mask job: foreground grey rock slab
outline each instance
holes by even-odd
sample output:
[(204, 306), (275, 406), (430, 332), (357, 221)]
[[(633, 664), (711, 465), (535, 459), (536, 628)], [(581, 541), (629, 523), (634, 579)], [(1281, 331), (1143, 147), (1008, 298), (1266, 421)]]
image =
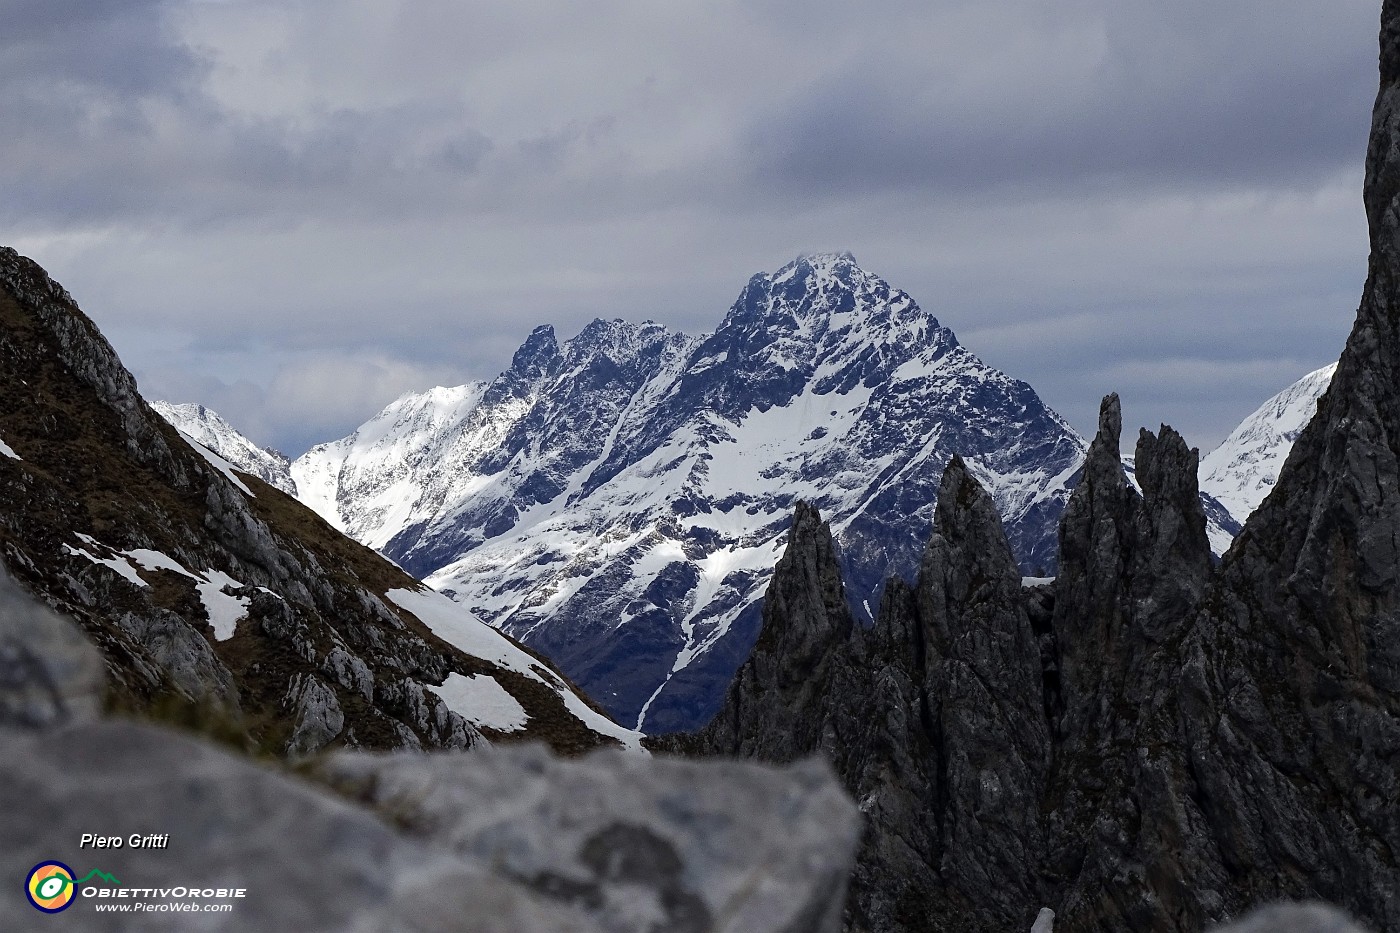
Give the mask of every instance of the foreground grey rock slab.
[(0, 726), (46, 727), (68, 721), (95, 718), (100, 707), (103, 681), (103, 662), (99, 652), (74, 625), (38, 604), (0, 571)]
[(783, 768), (733, 761), (694, 762), (607, 751), (572, 760), (558, 759), (539, 746), (516, 746), (456, 754), (412, 755), (338, 754), (321, 765), (322, 774), (344, 789), (358, 792), (414, 832), (549, 899), (583, 910), (609, 933), (819, 933), (840, 930), (845, 891), (860, 830), (859, 816), (827, 765), (812, 759)]
[[(58, 922), (64, 930), (353, 931), (461, 931), (487, 933), (528, 930), (593, 933), (599, 929), (579, 912), (537, 898), (527, 890), (493, 878), (445, 852), (401, 836), (374, 815), (320, 790), (189, 737), (144, 724), (109, 720), (38, 730), (0, 730), (0, 800), (16, 802), (0, 810), (0, 835), (15, 879), (0, 887), (0, 929), (28, 930), (49, 919), (27, 903), (22, 881), (30, 866), (57, 858), (82, 876), (97, 868), (122, 882), (115, 890), (191, 888), (246, 889), (246, 897), (206, 902), (234, 904), (228, 913), (98, 913), (98, 903), (144, 904), (146, 898), (79, 897)], [(168, 834), (166, 848), (79, 848), (82, 833), (114, 836)]]
[(1344, 913), (1331, 906), (1319, 903), (1286, 903), (1266, 906), (1229, 925), (1215, 928), (1212, 933), (1296, 933), (1367, 933), (1364, 929), (1356, 924)]
[[(809, 933), (837, 930), (860, 821), (827, 768), (813, 761), (782, 770), (741, 763), (694, 763), (617, 752), (579, 760), (556, 760), (542, 745), (451, 754), (342, 755), (325, 767), (378, 804), (379, 812), (184, 734), (124, 720), (98, 720), (0, 731), (0, 833), (13, 883), (0, 885), (0, 930), (29, 930), (48, 919), (27, 902), (23, 880), (32, 866), (59, 860), (81, 881), (97, 870), (117, 880), (90, 879), (60, 921), (63, 929), (82, 931), (153, 930), (513, 933)], [(120, 838), (124, 844), (100, 849), (81, 843), (83, 834)], [(232, 904), (227, 913), (170, 911), (191, 904)], [(176, 889), (247, 892), (186, 899)], [(132, 837), (163, 836), (158, 846), (136, 846)], [(98, 905), (129, 907), (125, 912), (98, 911)]]

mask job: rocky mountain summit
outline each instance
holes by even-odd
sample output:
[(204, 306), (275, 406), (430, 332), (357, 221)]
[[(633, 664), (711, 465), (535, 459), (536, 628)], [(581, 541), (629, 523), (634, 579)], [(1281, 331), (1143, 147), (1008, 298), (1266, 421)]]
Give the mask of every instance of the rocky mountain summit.
[[(889, 574), (912, 576), (945, 458), (956, 452), (993, 495), (1023, 572), (1043, 576), (1056, 566), (1055, 525), (1088, 446), (1026, 386), (985, 366), (905, 294), (860, 268), (849, 254), (804, 256), (773, 275), (756, 275), (715, 334), (692, 339), (653, 325), (598, 320), (561, 346), (550, 327), (537, 328), (520, 348), (510, 369), (493, 381), (406, 395), (348, 437), (308, 451), (289, 470), (202, 406), (155, 403), (172, 423), (230, 461), (275, 478), (339, 529), (392, 558), (509, 632), (541, 649), (625, 720), (649, 731), (699, 727), (718, 706), (723, 687), (753, 640), (763, 592), (787, 525), (786, 512), (799, 495), (820, 505), (835, 524), (853, 614), (868, 625)], [(1212, 549), (1222, 554), (1240, 526), (1227, 509), (1203, 492)]]
[(1337, 903), (1376, 930), (1400, 928), (1400, 463), (1400, 1), (1387, 0), (1382, 13), (1380, 86), (1367, 162), (1365, 201), (1372, 243), (1370, 268), (1355, 326), (1316, 413), (1298, 436), (1273, 486), (1218, 567), (1212, 565), (1199, 491), (1197, 456), (1171, 428), (1138, 436), (1133, 487), (1118, 462), (1121, 416), (1116, 397), (1106, 397), (1083, 472), (1059, 523), (1059, 576), (1049, 585), (1024, 588), (990, 495), (958, 458), (948, 465), (916, 585), (889, 583), (874, 627), (866, 631), (847, 614), (832, 529), (802, 504), (766, 601), (758, 645), (733, 680), (720, 715), (698, 735), (653, 740), (657, 746), (782, 762), (820, 750), (829, 757), (869, 820), (845, 921), (848, 931), (1007, 930), (1030, 926), (1038, 903), (1054, 909), (1056, 930), (1198, 930), (1274, 899), (1303, 897)]
[(156, 400), (150, 402), (152, 409), (181, 432), (188, 440), (221, 457), (238, 470), (252, 475), (290, 495), (296, 496), (296, 486), (290, 474), (291, 461), (279, 451), (257, 446), (217, 413), (199, 404), (177, 404)]
[(546, 662), (380, 557), (336, 532), (303, 505), (199, 444), (190, 444), (145, 403), (112, 349), (66, 291), (33, 262), (0, 248), (0, 555), (6, 568), (24, 587), (76, 622), (101, 649), (109, 673), (107, 705), (158, 716), (212, 720), (244, 741), (272, 751), (304, 754), (331, 744), (374, 748), (469, 747), (486, 738), (536, 737), (570, 750), (638, 742), (638, 735), (615, 725)]
[(715, 332), (692, 338), (655, 325), (598, 320), (561, 345), (550, 327), (537, 328), (516, 353), (511, 367), (493, 381), (405, 396), (344, 440), (316, 447), (291, 465), (299, 495), (336, 526), (394, 559), (493, 624), (547, 654), (623, 722), (653, 731), (698, 727), (717, 710), (724, 686), (754, 642), (763, 592), (797, 499), (812, 501), (833, 520), (854, 613), (869, 621), (888, 575), (912, 573), (933, 508), (941, 466), (954, 451), (993, 493), (1019, 563), (1028, 573), (1054, 567), (1054, 526), (1086, 445), (1028, 386), (985, 365), (910, 296), (861, 268), (849, 254), (803, 256), (775, 273), (754, 275)]

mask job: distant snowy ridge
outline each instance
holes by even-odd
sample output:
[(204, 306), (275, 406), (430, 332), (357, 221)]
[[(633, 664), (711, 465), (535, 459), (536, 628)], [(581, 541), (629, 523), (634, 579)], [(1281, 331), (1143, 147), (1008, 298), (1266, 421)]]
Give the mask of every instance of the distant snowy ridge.
[(496, 380), (405, 395), (347, 438), (314, 448), (290, 466), (301, 499), (338, 527), (393, 559), (499, 627), (549, 655), (620, 720), (655, 730), (691, 728), (708, 718), (757, 633), (759, 601), (784, 543), (794, 503), (806, 498), (829, 517), (841, 543), (849, 596), (859, 615), (872, 616), (889, 573), (912, 575), (926, 538), (941, 473), (954, 452), (992, 492), (1025, 571), (1054, 569), (1056, 522), (1087, 445), (1028, 385), (988, 367), (908, 295), (860, 268), (848, 253), (800, 257), (776, 273), (755, 275), (715, 332), (694, 338), (657, 325), (597, 320), (562, 345), (548, 326), (535, 329)]
[(257, 477), (291, 495), (296, 495), (296, 486), (289, 471), (290, 462), (286, 456), (277, 451), (259, 447), (236, 429), (215, 412), (198, 404), (178, 404), (157, 400), (149, 403), (157, 413), (188, 437), (223, 459), (236, 468)]
[(1297, 437), (1315, 414), (1318, 401), (1330, 384), (1337, 366), (1333, 363), (1311, 372), (1267, 401), (1248, 417), (1214, 450), (1202, 459), (1200, 467), (1200, 486), (1229, 510), (1232, 516), (1241, 524), (1270, 492)]
[[(1083, 460), (1085, 442), (1028, 387), (984, 365), (917, 304), (843, 255), (803, 257), (771, 276), (756, 275), (715, 334), (690, 338), (649, 322), (596, 321), (561, 346), (548, 326), (535, 329), (496, 380), (403, 395), (347, 438), (316, 446), (288, 466), (286, 485), (337, 528), (384, 553), (494, 624), (550, 655), (619, 719), (649, 729), (688, 728), (706, 718), (756, 630), (760, 599), (783, 547), (792, 504), (803, 497), (830, 515), (842, 549), (849, 597), (859, 615), (873, 616), (883, 580), (892, 572), (912, 576), (944, 464), (957, 451), (997, 502), (1026, 574), (1053, 572), (1057, 518)], [(1210, 473), (1229, 441), (1202, 462), (1202, 497), (1212, 549), (1222, 554), (1256, 500), (1228, 509), (1210, 493), (1249, 485), (1228, 467), (1275, 461), (1271, 479), (1301, 425), (1308, 390), (1272, 399), (1231, 437), (1274, 440)], [(254, 465), (259, 449), (207, 408), (178, 406), (218, 454)]]

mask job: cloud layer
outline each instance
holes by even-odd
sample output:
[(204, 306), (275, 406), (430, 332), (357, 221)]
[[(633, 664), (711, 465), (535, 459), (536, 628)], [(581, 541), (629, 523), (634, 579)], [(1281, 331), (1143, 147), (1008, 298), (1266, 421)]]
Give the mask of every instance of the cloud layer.
[(974, 351), (1034, 386), (1082, 430), (1091, 430), (1100, 394), (1121, 391), (1130, 421), (1175, 423), (1193, 443), (1210, 446), (1265, 397), (1339, 352), (1366, 269), (1359, 181), (1375, 78), (1378, 2), (1281, 0), (907, 2), (602, 0), (586, 5), (399, 0), (2, 0), (7, 28), (0, 37), (0, 119), (19, 130), (0, 139), (0, 216), (11, 243), (47, 265), (110, 335), (149, 395), (208, 403), (261, 441), (294, 452), (347, 431), (403, 389), (493, 375), (534, 325), (550, 321), (565, 335), (595, 316), (650, 318), (690, 332), (713, 328), (752, 271), (774, 268), (800, 251), (845, 248), (939, 314)]

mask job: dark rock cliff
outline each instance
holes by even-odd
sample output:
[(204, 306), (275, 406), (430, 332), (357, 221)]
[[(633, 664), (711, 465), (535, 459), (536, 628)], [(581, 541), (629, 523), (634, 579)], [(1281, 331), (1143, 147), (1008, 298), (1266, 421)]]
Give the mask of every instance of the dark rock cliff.
[(1056, 931), (1198, 930), (1278, 898), (1309, 898), (1339, 903), (1372, 929), (1400, 931), (1400, 0), (1387, 0), (1382, 13), (1380, 82), (1364, 192), (1372, 243), (1369, 273), (1353, 333), (1315, 418), (1297, 441), (1275, 487), (1218, 568), (1212, 568), (1196, 481), (1197, 456), (1174, 431), (1143, 432), (1137, 446), (1138, 495), (1124, 476), (1118, 456), (1121, 418), (1116, 397), (1104, 399), (1098, 433), (1061, 523), (1059, 577), (1049, 586), (1023, 590), (987, 497), (954, 459), (944, 477), (933, 529), (916, 588), (891, 584), (873, 630), (830, 624), (818, 612), (840, 582), (826, 533), (810, 511), (802, 510), (772, 586), (783, 594), (714, 724), (678, 745), (693, 751), (786, 760), (816, 749), (829, 755), (867, 817), (867, 831), (847, 913), (848, 930), (1026, 930), (1041, 905), (1056, 910)]
[(874, 628), (858, 629), (846, 614), (831, 532), (810, 507), (801, 506), (765, 603), (764, 633), (731, 687), (724, 710), (705, 731), (680, 743), (687, 750), (787, 762), (819, 750), (831, 758), (870, 821), (848, 913), (851, 930), (966, 929), (982, 921), (1004, 928), (1030, 927), (1040, 898), (1037, 879), (1020, 867), (1034, 860), (1043, 843), (1039, 823), (1049, 740), (1038, 643), (1021, 595), (1021, 577), (990, 496), (969, 476), (961, 459), (954, 458), (942, 478), (933, 537), (926, 548), (915, 588), (891, 579)]
[[(573, 751), (615, 742), (615, 729), (546, 664), (464, 614), (448, 622), (419, 618), (402, 604), (431, 604), (419, 583), (379, 556), (344, 537), (284, 493), (202, 456), (147, 405), (114, 351), (65, 290), (32, 261), (0, 248), (0, 559), (22, 586), (76, 622), (102, 651), (108, 673), (107, 707), (195, 723), (271, 752), (305, 753), (330, 744), (372, 748), (469, 747), (482, 736), (462, 702), (457, 712), (435, 692), (450, 676), (491, 678), (519, 703), (530, 721), (523, 733)], [(0, 614), (0, 641), (15, 622)], [(476, 655), (460, 648), (473, 637), (482, 648)]]

